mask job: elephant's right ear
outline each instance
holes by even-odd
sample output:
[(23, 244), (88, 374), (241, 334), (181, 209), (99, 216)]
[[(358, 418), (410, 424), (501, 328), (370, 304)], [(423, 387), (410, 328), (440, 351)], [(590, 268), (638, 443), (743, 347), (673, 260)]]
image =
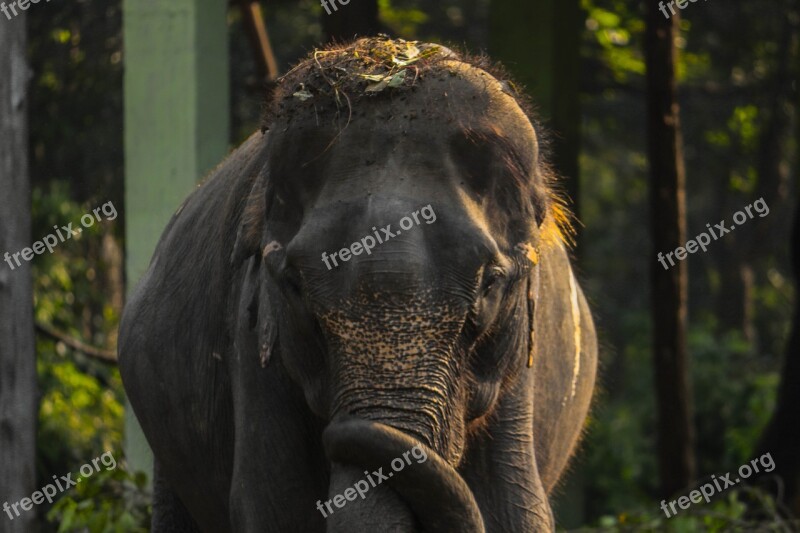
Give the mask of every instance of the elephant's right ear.
[(231, 267), (237, 268), (248, 258), (260, 253), (260, 246), (266, 218), (266, 177), (262, 175), (257, 177), (247, 198), (244, 203), (239, 225), (237, 229), (236, 239), (230, 259)]
[(261, 368), (265, 368), (268, 364), (275, 347), (277, 336), (277, 324), (274, 307), (276, 300), (269, 282), (265, 277), (261, 257), (256, 257), (248, 262), (247, 271), (243, 277), (237, 319), (237, 333), (234, 345), (239, 360), (242, 364), (249, 365), (248, 360), (257, 355)]

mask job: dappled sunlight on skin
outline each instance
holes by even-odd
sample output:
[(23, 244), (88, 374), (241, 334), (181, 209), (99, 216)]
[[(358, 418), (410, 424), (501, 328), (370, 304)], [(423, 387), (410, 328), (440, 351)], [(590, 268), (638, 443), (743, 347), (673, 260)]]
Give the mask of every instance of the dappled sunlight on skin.
[(333, 382), (337, 388), (334, 393), (332, 413), (346, 413), (391, 424), (417, 437), (451, 461), (458, 462), (463, 444), (463, 415), (458, 400), (464, 393), (458, 377), (463, 370), (463, 364), (456, 355), (456, 341), (464, 325), (466, 313), (464, 308), (442, 302), (440, 297), (434, 298), (427, 290), (402, 300), (392, 293), (359, 294), (354, 300), (346, 301), (319, 316), (332, 354)]

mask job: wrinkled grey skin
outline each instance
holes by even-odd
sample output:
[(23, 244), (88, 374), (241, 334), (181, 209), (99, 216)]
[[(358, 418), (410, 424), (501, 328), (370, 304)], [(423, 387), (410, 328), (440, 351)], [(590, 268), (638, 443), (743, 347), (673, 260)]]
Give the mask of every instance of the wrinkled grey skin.
[[(120, 368), (128, 395), (157, 460), (153, 531), (264, 532), (482, 531), (497, 532), (547, 531), (555, 528), (548, 498), (574, 449), (588, 410), (595, 378), (596, 338), (589, 309), (574, 279), (565, 248), (545, 235), (550, 220), (548, 191), (541, 174), (536, 132), (511, 95), (487, 73), (453, 59), (402, 97), (383, 97), (358, 103), (350, 123), (328, 147), (341, 128), (304, 115), (252, 137), (230, 157), (183, 204), (165, 230), (149, 269), (126, 306), (120, 332)], [(438, 216), (328, 271), (321, 258), (391, 223), (394, 232), (400, 219), (429, 204)], [(316, 508), (380, 467), (389, 473), (391, 461), (416, 444), (428, 452), (428, 461), (413, 463), (326, 518)], [(538, 265), (523, 250), (540, 249)]]

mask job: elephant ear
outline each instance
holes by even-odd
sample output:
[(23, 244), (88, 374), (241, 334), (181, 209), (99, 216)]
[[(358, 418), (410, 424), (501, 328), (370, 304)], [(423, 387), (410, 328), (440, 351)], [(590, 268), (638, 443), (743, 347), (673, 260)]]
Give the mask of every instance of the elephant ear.
[(277, 323), (274, 307), (277, 302), (274, 291), (264, 260), (268, 254), (280, 248), (276, 241), (262, 247), (262, 243), (266, 238), (266, 177), (262, 175), (257, 178), (244, 205), (230, 261), (233, 268), (238, 268), (244, 261), (249, 260), (246, 274), (243, 278), (237, 322), (237, 350), (241, 359), (257, 352), (262, 368), (267, 367), (277, 339)]
[(536, 345), (535, 328), (536, 328), (535, 317), (536, 307), (538, 303), (540, 288), (540, 269), (539, 265), (535, 265), (528, 278), (528, 300), (529, 340), (527, 368), (533, 367), (534, 354)]
[(277, 340), (278, 329), (276, 315), (274, 310), (276, 299), (261, 256), (251, 257), (248, 263), (248, 268), (242, 283), (237, 320), (237, 331), (235, 347), (239, 358), (243, 361), (257, 353), (261, 367), (265, 368), (269, 362)]
[(529, 243), (521, 243), (517, 245), (517, 249), (531, 263), (532, 267), (527, 279), (527, 304), (528, 326), (528, 354), (527, 367), (532, 368), (536, 344), (535, 329), (535, 314), (540, 292), (540, 250)]
[(257, 315), (254, 320), (257, 333), (259, 360), (262, 368), (265, 368), (269, 362), (274, 349), (277, 338), (278, 330), (275, 312), (275, 303), (274, 286), (268, 276), (263, 265), (263, 260), (258, 262), (262, 265), (258, 295)]
[(236, 238), (230, 259), (230, 264), (234, 269), (240, 267), (243, 261), (258, 254), (260, 250), (266, 222), (266, 190), (267, 176), (262, 174), (257, 177), (244, 203), (237, 230)]

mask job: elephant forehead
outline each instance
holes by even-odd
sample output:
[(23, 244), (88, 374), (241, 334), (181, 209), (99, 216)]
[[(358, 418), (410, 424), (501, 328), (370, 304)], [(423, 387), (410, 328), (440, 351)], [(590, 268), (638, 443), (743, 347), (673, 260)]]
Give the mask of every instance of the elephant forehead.
[[(329, 182), (339, 193), (349, 181), (360, 191), (366, 186), (365, 179), (374, 181), (378, 189), (369, 191), (376, 195), (379, 190), (395, 190), (397, 176), (408, 178), (407, 186), (417, 188), (420, 196), (431, 199), (442, 195), (434, 182), (439, 177), (447, 180), (465, 171), (466, 162), (478, 159), (478, 154), (491, 153), (500, 163), (521, 162), (520, 180), (525, 181), (538, 163), (538, 142), (534, 128), (515, 100), (504, 92), (499, 82), (486, 73), (463, 63), (453, 62), (453, 68), (464, 74), (459, 76), (437, 73), (435, 79), (426, 79), (417, 90), (397, 99), (363, 100), (353, 104), (352, 114), (335, 123), (322, 120), (313, 108), (286, 125), (272, 140), (270, 162), (276, 178), (311, 184), (316, 187)], [(322, 203), (341, 200), (327, 192), (321, 198)]]
[(435, 83), (429, 83), (421, 87), (419, 97), (424, 98), (434, 97), (434, 103), (437, 97), (447, 102), (449, 107), (457, 117), (459, 125), (468, 127), (481, 126), (509, 129), (519, 135), (529, 135), (535, 139), (536, 135), (530, 120), (511, 92), (508, 84), (497, 79), (489, 73), (479, 68), (460, 61), (444, 61), (449, 78), (443, 73), (439, 74), (439, 86)]

